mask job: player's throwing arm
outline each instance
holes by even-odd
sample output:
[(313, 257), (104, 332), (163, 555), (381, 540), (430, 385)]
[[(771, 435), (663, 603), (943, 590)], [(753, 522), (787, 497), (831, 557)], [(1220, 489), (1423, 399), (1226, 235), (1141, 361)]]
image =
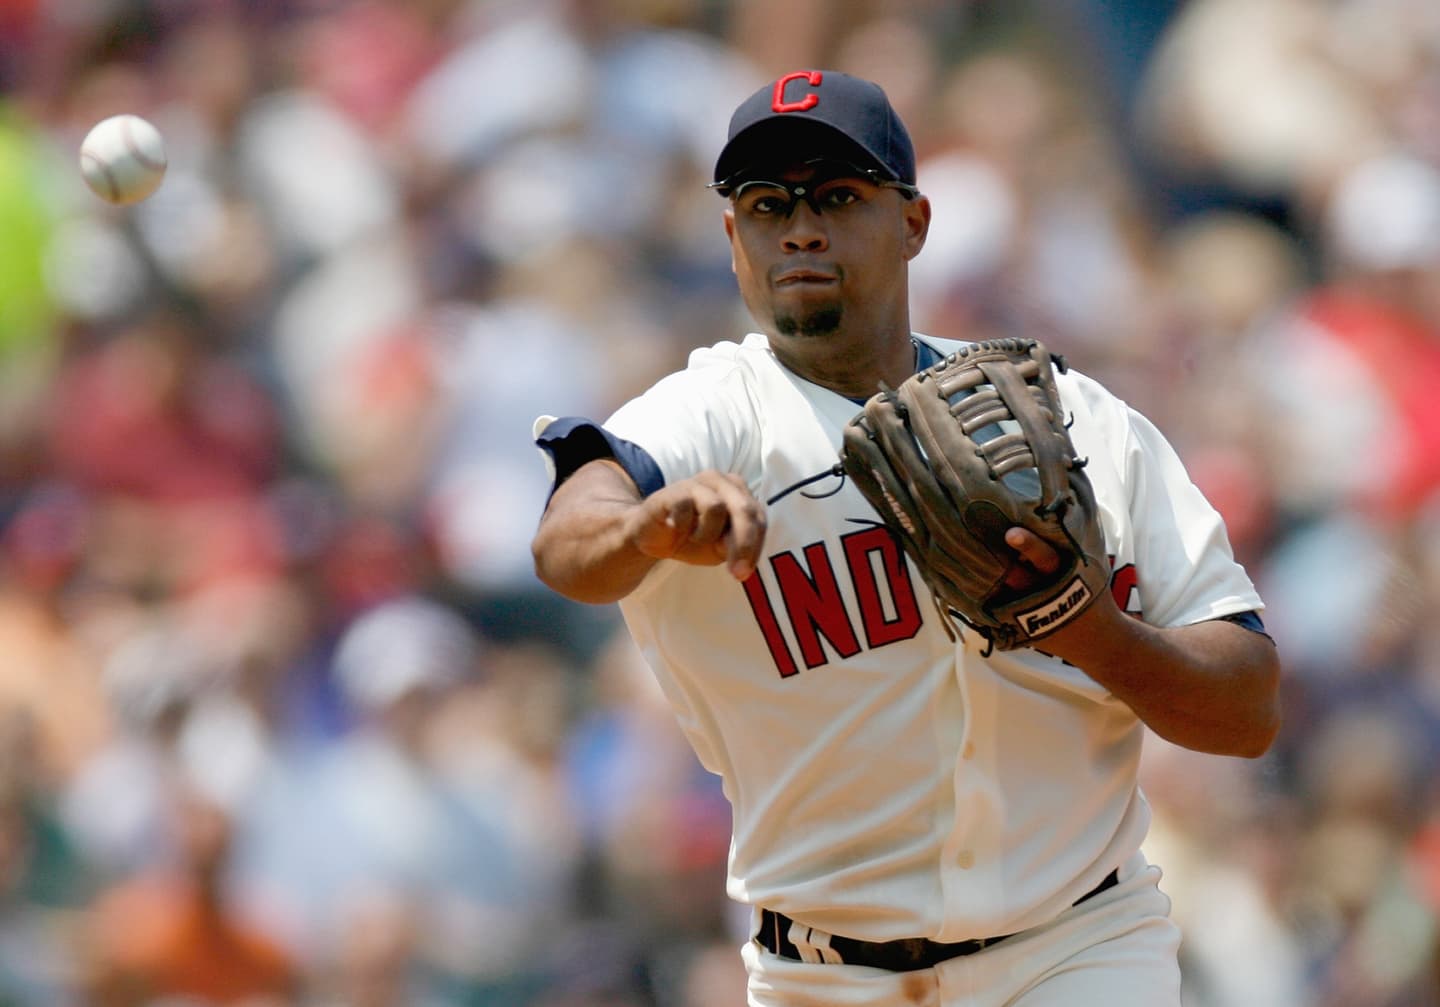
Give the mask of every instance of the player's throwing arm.
[(543, 518), (533, 546), (538, 576), (551, 588), (578, 600), (599, 604), (615, 601), (631, 593), (657, 561), (668, 559), (703, 567), (724, 564), (737, 581), (747, 579), (755, 568), (766, 532), (765, 508), (738, 476), (708, 470), (642, 497), (633, 481), (618, 464), (602, 459), (585, 465), (558, 488)]

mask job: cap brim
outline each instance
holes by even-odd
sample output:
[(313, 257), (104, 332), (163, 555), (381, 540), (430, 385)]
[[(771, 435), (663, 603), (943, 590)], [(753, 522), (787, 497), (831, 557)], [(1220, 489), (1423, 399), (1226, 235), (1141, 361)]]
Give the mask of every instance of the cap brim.
[(883, 177), (895, 180), (895, 174), (874, 153), (839, 129), (827, 123), (793, 114), (778, 114), (754, 123), (742, 130), (727, 142), (716, 162), (713, 181), (717, 185), (735, 181), (747, 175), (777, 171), (797, 162), (831, 156), (854, 162), (859, 166), (874, 169)]

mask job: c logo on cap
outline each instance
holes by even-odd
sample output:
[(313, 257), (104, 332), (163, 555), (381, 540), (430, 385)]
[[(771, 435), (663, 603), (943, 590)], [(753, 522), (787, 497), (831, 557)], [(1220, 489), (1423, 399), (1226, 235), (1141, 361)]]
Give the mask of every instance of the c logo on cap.
[(818, 87), (822, 80), (822, 73), (818, 71), (797, 71), (786, 75), (778, 79), (774, 86), (772, 101), (772, 110), (778, 113), (793, 112), (808, 110), (818, 104), (818, 95), (812, 92), (807, 94), (800, 101), (790, 102), (785, 101), (784, 94), (786, 85), (793, 80), (805, 79), (810, 87)]

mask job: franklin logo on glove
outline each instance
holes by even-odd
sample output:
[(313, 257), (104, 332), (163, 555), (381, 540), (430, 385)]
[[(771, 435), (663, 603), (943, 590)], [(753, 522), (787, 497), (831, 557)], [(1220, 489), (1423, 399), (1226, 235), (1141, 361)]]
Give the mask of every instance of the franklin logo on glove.
[(1020, 613), (1020, 623), (1027, 633), (1032, 637), (1051, 631), (1074, 616), (1080, 614), (1094, 597), (1083, 580), (1077, 577), (1070, 584), (1066, 592), (1059, 600), (1041, 607), (1036, 611)]

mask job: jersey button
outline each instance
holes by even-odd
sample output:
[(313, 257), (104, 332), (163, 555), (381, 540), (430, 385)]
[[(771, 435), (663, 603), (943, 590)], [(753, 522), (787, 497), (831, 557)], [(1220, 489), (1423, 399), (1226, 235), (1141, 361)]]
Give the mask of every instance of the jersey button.
[(963, 758), (968, 760), (973, 758), (975, 754), (975, 745), (973, 741), (966, 740), (961, 753)]
[(958, 853), (956, 860), (956, 865), (962, 869), (969, 869), (973, 867), (975, 862), (975, 854), (971, 851), (966, 850)]

